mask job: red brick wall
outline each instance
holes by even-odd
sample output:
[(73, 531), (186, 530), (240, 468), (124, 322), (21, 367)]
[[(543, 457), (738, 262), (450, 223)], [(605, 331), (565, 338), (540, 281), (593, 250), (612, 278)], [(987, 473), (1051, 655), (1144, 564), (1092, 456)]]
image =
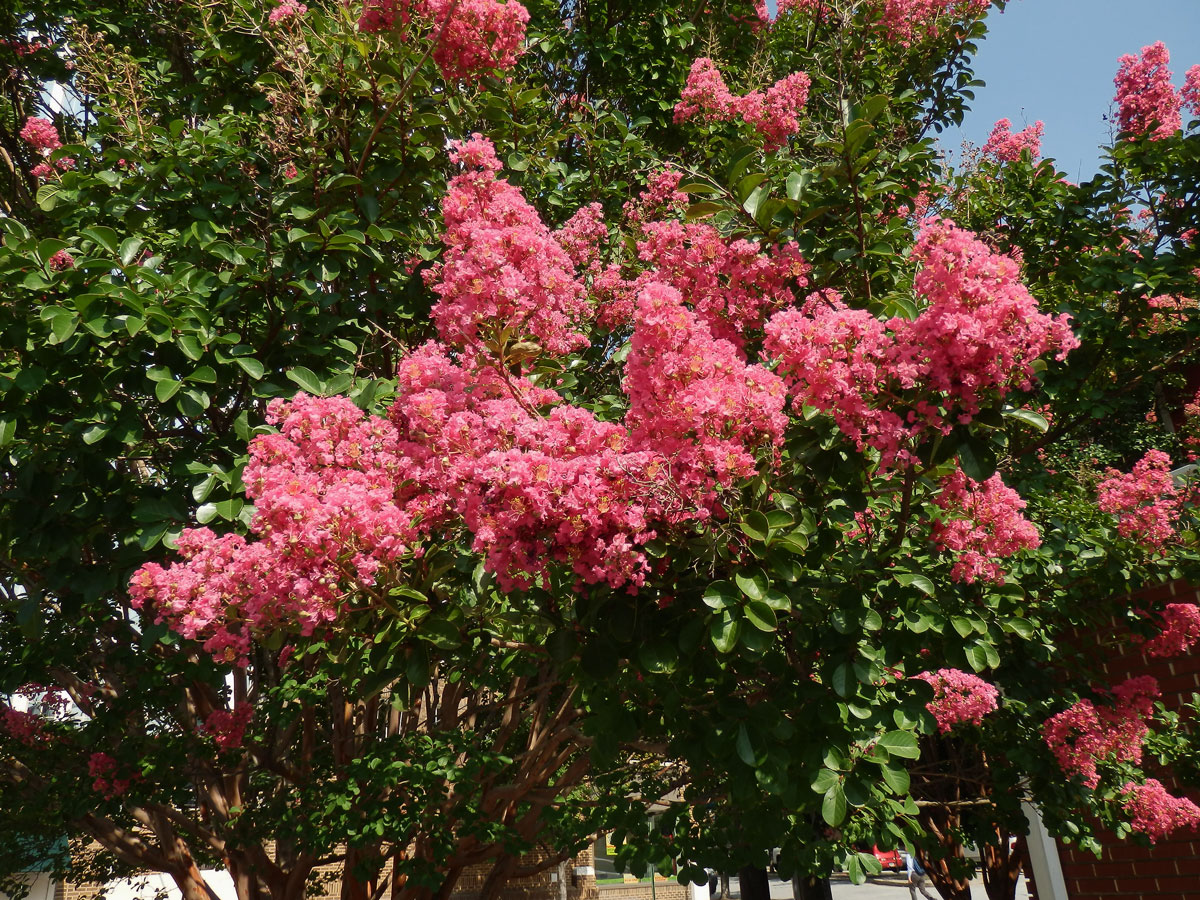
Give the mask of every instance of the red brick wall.
[[(1200, 897), (1200, 834), (1178, 833), (1175, 840), (1164, 840), (1151, 847), (1140, 846), (1131, 841), (1119, 841), (1110, 835), (1104, 844), (1101, 858), (1072, 846), (1060, 845), (1060, 857), (1070, 900), (1098, 900), (1102, 898), (1171, 898), (1175, 900), (1195, 900)], [(1150, 674), (1158, 680), (1166, 707), (1174, 709), (1200, 690), (1200, 653), (1170, 660), (1148, 659), (1135, 649), (1124, 654), (1112, 656), (1100, 666), (1110, 682), (1115, 683), (1136, 675)], [(1159, 607), (1167, 602), (1190, 602), (1200, 604), (1200, 589), (1177, 582), (1131, 596), (1130, 604)], [(1200, 794), (1189, 792), (1191, 799), (1200, 803)], [(1114, 634), (1125, 628), (1113, 621)], [(1168, 788), (1178, 792), (1177, 786), (1167, 784)]]

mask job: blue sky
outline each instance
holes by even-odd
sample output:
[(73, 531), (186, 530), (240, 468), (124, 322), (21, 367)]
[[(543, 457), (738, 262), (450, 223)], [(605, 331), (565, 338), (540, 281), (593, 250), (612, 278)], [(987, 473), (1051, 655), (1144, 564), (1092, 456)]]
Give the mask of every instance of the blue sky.
[(975, 72), (988, 86), (977, 91), (975, 103), (962, 129), (945, 132), (940, 139), (946, 149), (957, 149), (963, 139), (982, 145), (996, 120), (1007, 116), (1016, 129), (1041, 119), (1045, 122), (1042, 155), (1052, 157), (1072, 181), (1087, 180), (1099, 166), (1098, 144), (1109, 142), (1109, 125), (1104, 119), (1115, 91), (1112, 80), (1121, 54), (1138, 52), (1141, 47), (1161, 39), (1169, 48), (1175, 85), (1179, 87), (1189, 66), (1200, 63), (1200, 0), (1013, 0), (1003, 14), (989, 14), (989, 34), (976, 58)]

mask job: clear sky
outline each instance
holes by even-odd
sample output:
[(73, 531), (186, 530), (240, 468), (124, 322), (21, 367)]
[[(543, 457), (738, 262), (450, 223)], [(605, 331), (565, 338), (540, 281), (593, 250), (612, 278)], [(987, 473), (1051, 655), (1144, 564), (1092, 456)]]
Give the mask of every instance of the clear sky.
[(956, 149), (964, 139), (981, 146), (996, 120), (1007, 116), (1016, 130), (1041, 119), (1046, 123), (1042, 149), (1072, 181), (1087, 180), (1100, 164), (1096, 146), (1109, 143), (1109, 124), (1104, 120), (1115, 92), (1113, 81), (1121, 54), (1139, 52), (1142, 47), (1161, 39), (1169, 49), (1176, 88), (1181, 86), (1186, 69), (1200, 62), (1200, 0), (1013, 0), (1003, 14), (989, 14), (989, 34), (975, 60), (975, 75), (988, 84), (977, 92), (973, 107), (961, 130), (946, 131), (939, 139), (947, 149)]

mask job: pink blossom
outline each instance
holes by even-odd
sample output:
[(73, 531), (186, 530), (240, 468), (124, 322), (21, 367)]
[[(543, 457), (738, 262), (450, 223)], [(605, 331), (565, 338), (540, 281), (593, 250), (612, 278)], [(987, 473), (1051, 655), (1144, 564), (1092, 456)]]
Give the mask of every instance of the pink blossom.
[(1118, 105), (1117, 122), (1120, 131), (1129, 132), (1133, 137), (1149, 133), (1151, 141), (1168, 138), (1181, 128), (1181, 107), (1182, 99), (1171, 84), (1171, 73), (1168, 67), (1169, 52), (1164, 44), (1160, 41), (1142, 48), (1140, 56), (1126, 54), (1119, 58), (1120, 67), (1114, 80), (1117, 90), (1115, 101)]
[(882, 6), (880, 23), (890, 39), (905, 47), (929, 38), (935, 38), (941, 34), (945, 25), (974, 19), (983, 15), (991, 5), (991, 0), (882, 0)]
[(253, 707), (246, 703), (236, 705), (232, 710), (224, 709), (216, 709), (206, 717), (203, 724), (203, 731), (212, 736), (220, 749), (225, 750), (239, 749), (243, 744), (245, 731), (253, 716)]
[(934, 688), (935, 698), (926, 706), (937, 721), (939, 731), (944, 734), (949, 732), (957, 725), (967, 723), (980, 725), (983, 717), (997, 709), (998, 689), (977, 676), (952, 668), (945, 668), (932, 672), (922, 672), (912, 677), (925, 681)]
[(587, 269), (597, 262), (602, 241), (608, 237), (608, 230), (603, 220), (602, 210), (599, 203), (593, 203), (581, 208), (554, 233), (554, 238), (578, 269)]
[(1011, 121), (1003, 117), (995, 125), (982, 151), (985, 156), (989, 156), (999, 162), (1015, 162), (1020, 159), (1023, 151), (1028, 150), (1032, 159), (1037, 161), (1040, 151), (1040, 144), (1044, 129), (1043, 121), (1039, 121), (1016, 133), (1011, 133)]
[(281, 4), (271, 10), (268, 19), (269, 24), (274, 26), (299, 18), (305, 14), (308, 9), (306, 5), (295, 0), (282, 0)]
[(1152, 843), (1179, 830), (1191, 830), (1200, 826), (1200, 808), (1187, 798), (1173, 796), (1158, 780), (1150, 778), (1140, 785), (1130, 780), (1121, 787), (1121, 794), (1125, 797), (1123, 808), (1132, 817), (1131, 826), (1133, 830), (1147, 835)]
[(89, 759), (89, 775), (93, 777), (93, 790), (102, 795), (106, 799), (112, 799), (125, 793), (135, 779), (131, 777), (120, 778), (116, 776), (119, 766), (118, 762), (111, 756), (104, 752), (94, 752)]
[(930, 220), (921, 231), (912, 255), (922, 264), (913, 285), (926, 304), (914, 321), (899, 317), (881, 323), (865, 311), (849, 310), (835, 291), (811, 296), (800, 310), (782, 310), (767, 323), (764, 350), (778, 359), (796, 403), (829, 412), (860, 450), (869, 445), (879, 453), (881, 468), (909, 460), (919, 437), (931, 429), (945, 433), (979, 413), (986, 398), (996, 398), (1032, 386), (1035, 360), (1052, 351), (1061, 359), (1078, 344), (1065, 315), (1054, 317), (1039, 312), (1036, 300), (1021, 283), (1017, 261), (994, 252), (971, 234), (944, 220)]
[(1180, 93), (1183, 104), (1196, 116), (1200, 118), (1200, 63), (1189, 68), (1185, 75), (1185, 81)]
[(762, 366), (744, 363), (734, 343), (714, 337), (697, 314), (687, 309), (680, 291), (665, 284), (648, 284), (639, 295), (631, 348), (626, 365), (625, 390), (629, 398), (628, 423), (633, 444), (651, 448), (669, 459), (673, 479), (690, 502), (708, 508), (715, 499), (714, 486), (728, 486), (759, 471), (755, 453), (773, 455), (787, 421), (783, 411), (785, 392), (783, 381)]
[(700, 57), (694, 61), (680, 99), (675, 108), (674, 121), (681, 123), (698, 116), (711, 121), (728, 121), (739, 118), (755, 128), (765, 139), (764, 146), (768, 151), (777, 150), (800, 128), (799, 113), (806, 103), (811, 82), (809, 76), (801, 72), (791, 74), (771, 85), (765, 92), (755, 91), (739, 96), (731, 93), (715, 63), (707, 57)]
[(1200, 639), (1200, 607), (1194, 604), (1168, 604), (1162, 614), (1162, 629), (1159, 634), (1144, 643), (1142, 648), (1148, 657), (1170, 658), (1185, 655)]
[(958, 468), (943, 482), (941, 492), (933, 502), (947, 512), (947, 518), (935, 524), (931, 536), (935, 544), (941, 549), (953, 551), (956, 555), (950, 578), (971, 584), (979, 579), (1004, 584), (1004, 571), (997, 560), (1009, 557), (1022, 550), (1038, 548), (1040, 539), (1036, 526), (1020, 514), (1027, 504), (1015, 491), (1005, 485), (997, 472), (982, 484), (969, 478)]
[(445, 80), (477, 80), (493, 71), (511, 68), (522, 53), (529, 13), (517, 0), (366, 0), (358, 22), (359, 30), (367, 33), (398, 29), (403, 30), (417, 23), (437, 40), (433, 56)]
[(60, 271), (74, 267), (74, 257), (67, 251), (63, 249), (54, 253), (49, 259), (47, 263), (52, 270)]
[(4, 703), (0, 703), (0, 730), (7, 734), (27, 747), (35, 747), (44, 743), (49, 736), (45, 729), (45, 721), (42, 716), (26, 711), (18, 710)]
[(1082, 776), (1084, 785), (1094, 789), (1100, 783), (1099, 764), (1110, 761), (1140, 764), (1144, 740), (1149, 730), (1144, 721), (1153, 714), (1153, 700), (1159, 696), (1158, 683), (1151, 676), (1139, 676), (1114, 687), (1112, 691), (1115, 702), (1110, 706), (1097, 706), (1085, 698), (1052, 717), (1043, 726), (1043, 736), (1065, 774)]
[(646, 187), (637, 198), (626, 203), (623, 208), (627, 221), (634, 226), (639, 226), (656, 217), (681, 211), (688, 203), (688, 195), (678, 190), (683, 177), (683, 172), (670, 166), (666, 166), (655, 171), (648, 178)]
[(48, 153), (62, 146), (60, 138), (56, 128), (49, 120), (39, 117), (29, 117), (19, 133), (20, 137), (34, 150), (44, 153)]
[(1033, 383), (1033, 362), (1050, 351), (1060, 360), (1080, 344), (1069, 328), (1069, 315), (1050, 316), (1040, 312), (1035, 299), (1021, 282), (1019, 265), (1009, 257), (996, 253), (970, 232), (960, 229), (948, 220), (932, 220), (921, 230), (912, 256), (922, 264), (914, 282), (915, 291), (928, 299), (928, 307), (913, 321), (894, 319), (891, 324), (902, 347), (897, 370), (954, 399), (963, 414), (972, 416), (980, 410), (981, 390), (994, 390), (1001, 398), (1014, 389), (1028, 389)]
[(779, 372), (786, 377), (797, 409), (807, 405), (832, 415), (842, 432), (861, 450), (870, 445), (880, 452), (885, 466), (904, 452), (901, 445), (916, 432), (881, 396), (894, 376), (891, 365), (895, 355), (895, 342), (884, 324), (867, 311), (848, 308), (835, 290), (810, 295), (800, 309), (788, 309), (774, 315), (767, 324), (763, 350), (780, 360)]
[(467, 165), (469, 169), (451, 180), (443, 205), (446, 252), (439, 263), (422, 273), (440, 298), (432, 313), (441, 339), (451, 345), (504, 353), (505, 334), (552, 354), (567, 354), (587, 344), (579, 328), (593, 314), (570, 258), (517, 188), (496, 176), (499, 165), (490, 142), (476, 134), (470, 140), (453, 144), (452, 158)]
[(1170, 475), (1170, 459), (1163, 451), (1152, 450), (1136, 463), (1130, 473), (1124, 474), (1112, 469), (1106, 471), (1106, 478), (1098, 484), (1098, 505), (1102, 511), (1117, 516), (1117, 533), (1153, 548), (1161, 548), (1175, 536), (1176, 524), (1184, 498)]

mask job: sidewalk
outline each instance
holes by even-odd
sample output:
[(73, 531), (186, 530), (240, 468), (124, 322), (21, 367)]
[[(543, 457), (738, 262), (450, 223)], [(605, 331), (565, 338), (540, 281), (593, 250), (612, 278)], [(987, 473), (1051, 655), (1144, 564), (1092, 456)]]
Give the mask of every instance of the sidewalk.
[[(834, 900), (908, 900), (907, 885), (904, 874), (886, 874), (870, 879), (863, 885), (853, 885), (846, 874), (838, 874), (831, 877), (832, 893)], [(782, 881), (772, 875), (770, 880), (771, 900), (792, 900), (791, 883)], [(981, 880), (977, 877), (971, 884), (971, 900), (988, 900)], [(1023, 878), (1017, 883), (1016, 900), (1028, 900), (1028, 892)], [(741, 900), (735, 876), (730, 881), (730, 897)], [(937, 890), (930, 885), (930, 893), (937, 895)]]

